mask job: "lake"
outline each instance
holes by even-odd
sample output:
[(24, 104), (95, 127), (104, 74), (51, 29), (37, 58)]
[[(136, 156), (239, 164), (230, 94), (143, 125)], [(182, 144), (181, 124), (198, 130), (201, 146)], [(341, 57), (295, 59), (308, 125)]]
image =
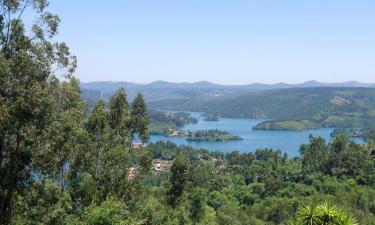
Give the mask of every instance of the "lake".
[[(164, 141), (170, 141), (175, 143), (178, 145), (188, 145), (197, 148), (202, 148), (214, 151), (216, 150), (226, 152), (236, 151), (245, 152), (253, 152), (257, 149), (266, 148), (280, 149), (281, 151), (286, 153), (291, 157), (299, 155), (299, 147), (301, 144), (308, 143), (310, 134), (323, 137), (326, 141), (331, 139), (330, 134), (333, 130), (332, 128), (325, 128), (309, 130), (300, 132), (292, 131), (274, 131), (252, 130), (252, 127), (265, 120), (259, 119), (229, 118), (222, 118), (218, 121), (205, 121), (200, 112), (189, 112), (191, 116), (198, 118), (198, 124), (188, 124), (182, 129), (193, 131), (202, 130), (217, 129), (230, 132), (243, 138), (243, 140), (239, 141), (211, 142), (195, 141), (197, 142), (186, 141), (184, 137), (168, 137), (161, 135), (151, 135), (150, 140), (151, 142)], [(357, 143), (363, 143), (363, 139), (358, 138), (354, 139)]]

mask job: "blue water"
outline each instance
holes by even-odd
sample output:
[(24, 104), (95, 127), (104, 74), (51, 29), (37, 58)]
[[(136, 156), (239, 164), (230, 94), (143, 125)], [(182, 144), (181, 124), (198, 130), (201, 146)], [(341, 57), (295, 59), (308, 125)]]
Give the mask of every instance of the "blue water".
[[(188, 112), (194, 117), (198, 118), (198, 124), (188, 124), (183, 129), (194, 131), (201, 130), (217, 129), (230, 132), (243, 138), (243, 140), (239, 141), (213, 142), (208, 142), (198, 141), (196, 142), (186, 141), (184, 137), (167, 137), (160, 135), (152, 135), (150, 139), (151, 142), (164, 141), (170, 141), (180, 145), (188, 145), (197, 148), (202, 148), (214, 151), (216, 150), (226, 152), (236, 151), (245, 152), (253, 152), (257, 149), (269, 148), (278, 149), (286, 153), (291, 157), (299, 155), (299, 148), (301, 144), (305, 144), (309, 142), (309, 135), (317, 136), (321, 136), (327, 141), (331, 141), (330, 134), (333, 130), (332, 128), (322, 128), (299, 132), (291, 131), (272, 131), (252, 130), (252, 127), (265, 120), (257, 119), (229, 118), (222, 118), (218, 121), (205, 121), (199, 112)], [(355, 142), (363, 143), (363, 140), (358, 138)]]

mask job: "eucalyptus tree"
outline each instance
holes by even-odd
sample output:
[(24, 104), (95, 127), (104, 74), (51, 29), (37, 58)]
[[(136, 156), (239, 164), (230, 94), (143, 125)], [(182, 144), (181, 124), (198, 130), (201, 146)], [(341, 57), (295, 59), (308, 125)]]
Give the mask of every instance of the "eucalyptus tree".
[(132, 129), (132, 136), (136, 133), (138, 133), (140, 138), (143, 142), (147, 142), (149, 139), (148, 127), (149, 121), (147, 106), (143, 96), (141, 93), (138, 93), (135, 98), (132, 104), (131, 111), (132, 121), (131, 125)]
[(170, 170), (171, 172), (170, 182), (170, 186), (168, 192), (168, 202), (174, 209), (181, 201), (184, 193), (187, 187), (188, 178), (189, 172), (189, 164), (186, 158), (182, 157), (183, 156), (178, 156), (173, 162), (173, 163)]
[[(76, 66), (76, 59), (70, 53), (66, 44), (55, 42), (54, 38), (58, 32), (59, 17), (47, 11), (48, 1), (44, 0), (5, 0), (0, 2), (0, 123), (0, 224), (10, 224), (15, 199), (17, 195), (22, 192), (24, 187), (32, 181), (33, 161), (33, 155), (49, 142), (42, 137), (46, 127), (50, 126), (54, 99), (51, 95), (51, 85), (57, 82), (55, 77), (70, 77)], [(29, 31), (22, 21), (25, 10), (33, 11), (35, 20)]]
[(126, 93), (124, 88), (121, 88), (113, 94), (110, 98), (109, 103), (109, 118), (108, 120), (111, 131), (111, 134), (113, 141), (120, 141), (121, 144), (125, 146), (130, 146), (131, 142), (131, 115), (128, 102)]
[[(107, 142), (109, 137), (108, 120), (108, 112), (104, 100), (99, 100), (94, 107), (88, 119), (86, 127), (89, 134), (91, 138), (92, 144), (89, 155), (89, 161), (91, 158), (91, 162), (87, 172), (91, 174), (94, 180), (94, 183), (97, 183), (100, 175), (101, 160), (108, 146)], [(91, 197), (95, 198), (98, 196), (93, 196)]]
[(34, 165), (37, 172), (45, 177), (58, 180), (63, 191), (66, 186), (66, 175), (68, 171), (68, 165), (72, 164), (73, 157), (81, 146), (82, 140), (82, 133), (84, 133), (83, 124), (85, 113), (85, 105), (80, 96), (79, 81), (73, 77), (72, 78), (59, 84), (59, 83), (51, 87), (51, 94), (54, 100), (52, 107), (53, 112), (50, 118), (50, 125), (44, 130), (43, 139), (48, 140), (48, 144), (34, 155)]

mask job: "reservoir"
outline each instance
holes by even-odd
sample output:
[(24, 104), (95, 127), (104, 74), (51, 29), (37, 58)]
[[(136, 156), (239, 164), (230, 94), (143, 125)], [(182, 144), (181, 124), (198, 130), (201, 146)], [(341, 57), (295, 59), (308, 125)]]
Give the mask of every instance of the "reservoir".
[[(211, 142), (199, 141), (186, 141), (184, 137), (169, 137), (161, 135), (151, 135), (150, 142), (165, 141), (170, 141), (178, 145), (188, 145), (197, 148), (202, 148), (214, 151), (218, 150), (224, 152), (238, 151), (243, 152), (253, 152), (257, 149), (262, 149), (266, 148), (279, 149), (284, 153), (287, 153), (289, 157), (298, 156), (300, 145), (309, 143), (309, 135), (318, 136), (322, 136), (328, 143), (331, 139), (330, 134), (333, 130), (332, 128), (324, 128), (302, 131), (278, 131), (256, 130), (252, 130), (253, 127), (264, 120), (260, 119), (232, 118), (222, 118), (218, 121), (205, 121), (201, 112), (189, 112), (190, 115), (198, 119), (198, 124), (189, 124), (183, 127), (183, 129), (192, 131), (216, 129), (229, 132), (244, 139), (240, 141)], [(358, 143), (363, 143), (362, 138), (357, 138), (353, 139)]]

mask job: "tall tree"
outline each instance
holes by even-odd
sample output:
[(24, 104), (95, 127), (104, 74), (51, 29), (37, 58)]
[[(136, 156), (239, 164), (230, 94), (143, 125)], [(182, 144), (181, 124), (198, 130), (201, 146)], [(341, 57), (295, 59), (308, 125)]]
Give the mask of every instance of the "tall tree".
[(143, 142), (147, 142), (149, 139), (149, 135), (147, 127), (148, 127), (149, 121), (147, 106), (144, 99), (143, 95), (140, 93), (138, 93), (134, 100), (132, 104), (131, 117), (132, 115), (132, 136), (136, 133), (138, 133), (140, 138)]
[[(68, 48), (65, 43), (53, 43), (53, 39), (57, 33), (59, 21), (59, 17), (46, 11), (49, 2), (45, 0), (14, 0), (10, 1), (1, 1), (0, 6), (0, 100), (1, 104), (0, 115), (1, 124), (0, 139), (0, 224), (9, 224), (16, 195), (21, 192), (24, 185), (31, 181), (33, 154), (46, 145), (47, 140), (42, 139), (42, 134), (51, 121), (52, 108), (53, 100), (50, 95), (50, 84), (56, 82), (55, 76), (59, 75), (69, 77), (74, 71), (76, 64), (76, 58), (71, 56)], [(36, 19), (31, 31), (27, 32), (23, 23), (23, 14), (27, 8), (32, 8)]]
[(168, 191), (168, 197), (169, 203), (172, 207), (176, 207), (179, 203), (186, 188), (187, 183), (188, 179), (189, 164), (186, 158), (179, 156), (174, 160), (172, 165), (171, 168), (170, 187)]
[(87, 128), (88, 130), (92, 135), (95, 140), (102, 140), (107, 131), (108, 114), (106, 109), (104, 100), (101, 100), (97, 102), (97, 103), (94, 107), (89, 117), (87, 124)]
[(108, 121), (110, 126), (113, 139), (118, 139), (126, 146), (128, 146), (131, 139), (130, 137), (131, 133), (130, 126), (131, 120), (129, 106), (125, 90), (124, 88), (120, 88), (109, 100), (109, 117)]
[(52, 106), (53, 110), (52, 116), (50, 117), (51, 123), (45, 130), (43, 137), (50, 143), (34, 155), (34, 165), (39, 174), (55, 179), (56, 177), (59, 181), (61, 189), (64, 189), (65, 185), (65, 179), (67, 170), (67, 166), (71, 163), (71, 157), (79, 146), (80, 138), (81, 134), (84, 130), (82, 124), (85, 114), (85, 105), (80, 97), (79, 81), (74, 77), (60, 84), (58, 82), (52, 89), (53, 99), (55, 100)]
[[(103, 156), (108, 146), (107, 142), (109, 133), (108, 128), (108, 113), (105, 104), (104, 100), (100, 100), (94, 107), (89, 117), (87, 124), (87, 129), (92, 139), (93, 143), (89, 157), (92, 161), (91, 165), (89, 170), (93, 176), (94, 182), (98, 183), (99, 177), (101, 159)], [(96, 201), (96, 196), (92, 196)]]

